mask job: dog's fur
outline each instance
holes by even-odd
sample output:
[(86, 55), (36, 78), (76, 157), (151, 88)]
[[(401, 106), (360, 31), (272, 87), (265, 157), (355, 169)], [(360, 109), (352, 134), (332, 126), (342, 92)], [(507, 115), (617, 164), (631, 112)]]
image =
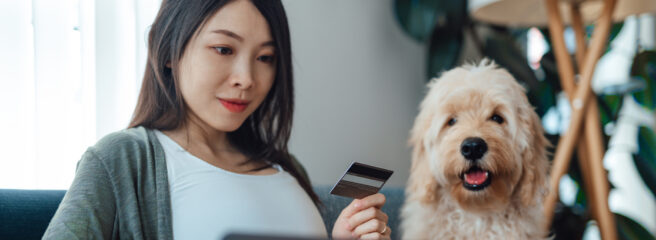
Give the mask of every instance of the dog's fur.
[[(402, 231), (404, 239), (543, 239), (547, 236), (542, 208), (543, 200), (547, 192), (547, 174), (549, 166), (546, 148), (550, 145), (544, 136), (540, 120), (525, 96), (524, 90), (509, 73), (488, 60), (483, 60), (480, 64), (463, 66), (446, 72), (429, 83), (429, 92), (421, 104), (420, 112), (415, 121), (409, 142), (413, 148), (411, 172), (406, 191), (406, 201), (402, 209)], [(486, 188), (476, 191), (469, 190), (463, 187), (462, 174), (474, 165), (460, 153), (461, 144), (468, 137), (480, 137), (487, 143), (488, 151), (477, 161), (477, 165), (491, 173), (491, 184)], [(504, 119), (501, 124), (490, 119), (495, 113)], [(455, 119), (455, 124), (449, 125), (450, 118)]]

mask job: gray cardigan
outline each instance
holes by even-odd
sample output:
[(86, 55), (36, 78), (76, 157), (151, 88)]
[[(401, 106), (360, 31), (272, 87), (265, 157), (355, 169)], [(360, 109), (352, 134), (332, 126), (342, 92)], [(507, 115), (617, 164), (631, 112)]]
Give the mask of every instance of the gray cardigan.
[[(45, 239), (172, 239), (171, 206), (166, 164), (164, 152), (153, 131), (142, 127), (137, 127), (110, 134), (102, 139), (94, 146), (89, 148), (78, 163), (75, 177), (71, 186), (64, 197), (48, 227), (43, 237)], [(307, 180), (307, 176), (301, 165), (294, 160), (294, 164)]]

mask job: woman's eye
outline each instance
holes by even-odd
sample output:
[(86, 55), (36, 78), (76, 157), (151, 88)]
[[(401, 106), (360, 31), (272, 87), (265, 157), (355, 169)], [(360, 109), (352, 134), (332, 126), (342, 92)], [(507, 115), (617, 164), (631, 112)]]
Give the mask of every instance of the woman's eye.
[(455, 125), (456, 121), (456, 119), (454, 118), (450, 118), (448, 122), (446, 123), (450, 126), (451, 126)]
[(229, 55), (233, 53), (232, 49), (225, 47), (215, 47), (216, 50), (219, 54), (224, 55)]
[(504, 121), (504, 119), (500, 116), (497, 114), (495, 114), (489, 119), (496, 122), (499, 124), (502, 124)]
[(272, 63), (274, 60), (274, 56), (270, 55), (263, 55), (265, 56), (261, 56), (257, 58), (257, 60), (267, 63)]

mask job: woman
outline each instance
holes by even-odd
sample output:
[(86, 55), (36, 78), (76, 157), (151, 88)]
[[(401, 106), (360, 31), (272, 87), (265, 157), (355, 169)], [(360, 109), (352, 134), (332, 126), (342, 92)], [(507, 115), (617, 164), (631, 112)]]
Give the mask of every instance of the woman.
[[(288, 24), (282, 4), (276, 0), (164, 0), (149, 35), (149, 54), (142, 88), (132, 121), (128, 129), (105, 137), (87, 151), (79, 162), (75, 179), (59, 207), (43, 238), (216, 239), (232, 232), (266, 233), (328, 237), (316, 206), (319, 202), (302, 167), (287, 151), (293, 112), (293, 84)], [(386, 199), (381, 193), (353, 202), (342, 211), (331, 232), (334, 238), (363, 238), (372, 239), (389, 238), (391, 231), (386, 225), (388, 217), (380, 210)]]

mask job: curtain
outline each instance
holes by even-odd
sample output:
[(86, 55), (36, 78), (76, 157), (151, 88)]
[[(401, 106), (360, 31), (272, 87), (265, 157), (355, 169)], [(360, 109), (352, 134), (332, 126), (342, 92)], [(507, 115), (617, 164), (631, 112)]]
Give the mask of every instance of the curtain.
[(161, 0), (31, 0), (2, 0), (0, 4), (0, 54), (0, 82), (0, 108), (3, 112), (0, 118), (0, 124), (4, 129), (0, 144), (3, 155), (0, 159), (0, 188), (43, 189), (66, 189), (72, 181), (77, 162), (86, 149), (107, 134), (127, 127), (134, 108), (145, 64), (148, 27), (154, 19)]

